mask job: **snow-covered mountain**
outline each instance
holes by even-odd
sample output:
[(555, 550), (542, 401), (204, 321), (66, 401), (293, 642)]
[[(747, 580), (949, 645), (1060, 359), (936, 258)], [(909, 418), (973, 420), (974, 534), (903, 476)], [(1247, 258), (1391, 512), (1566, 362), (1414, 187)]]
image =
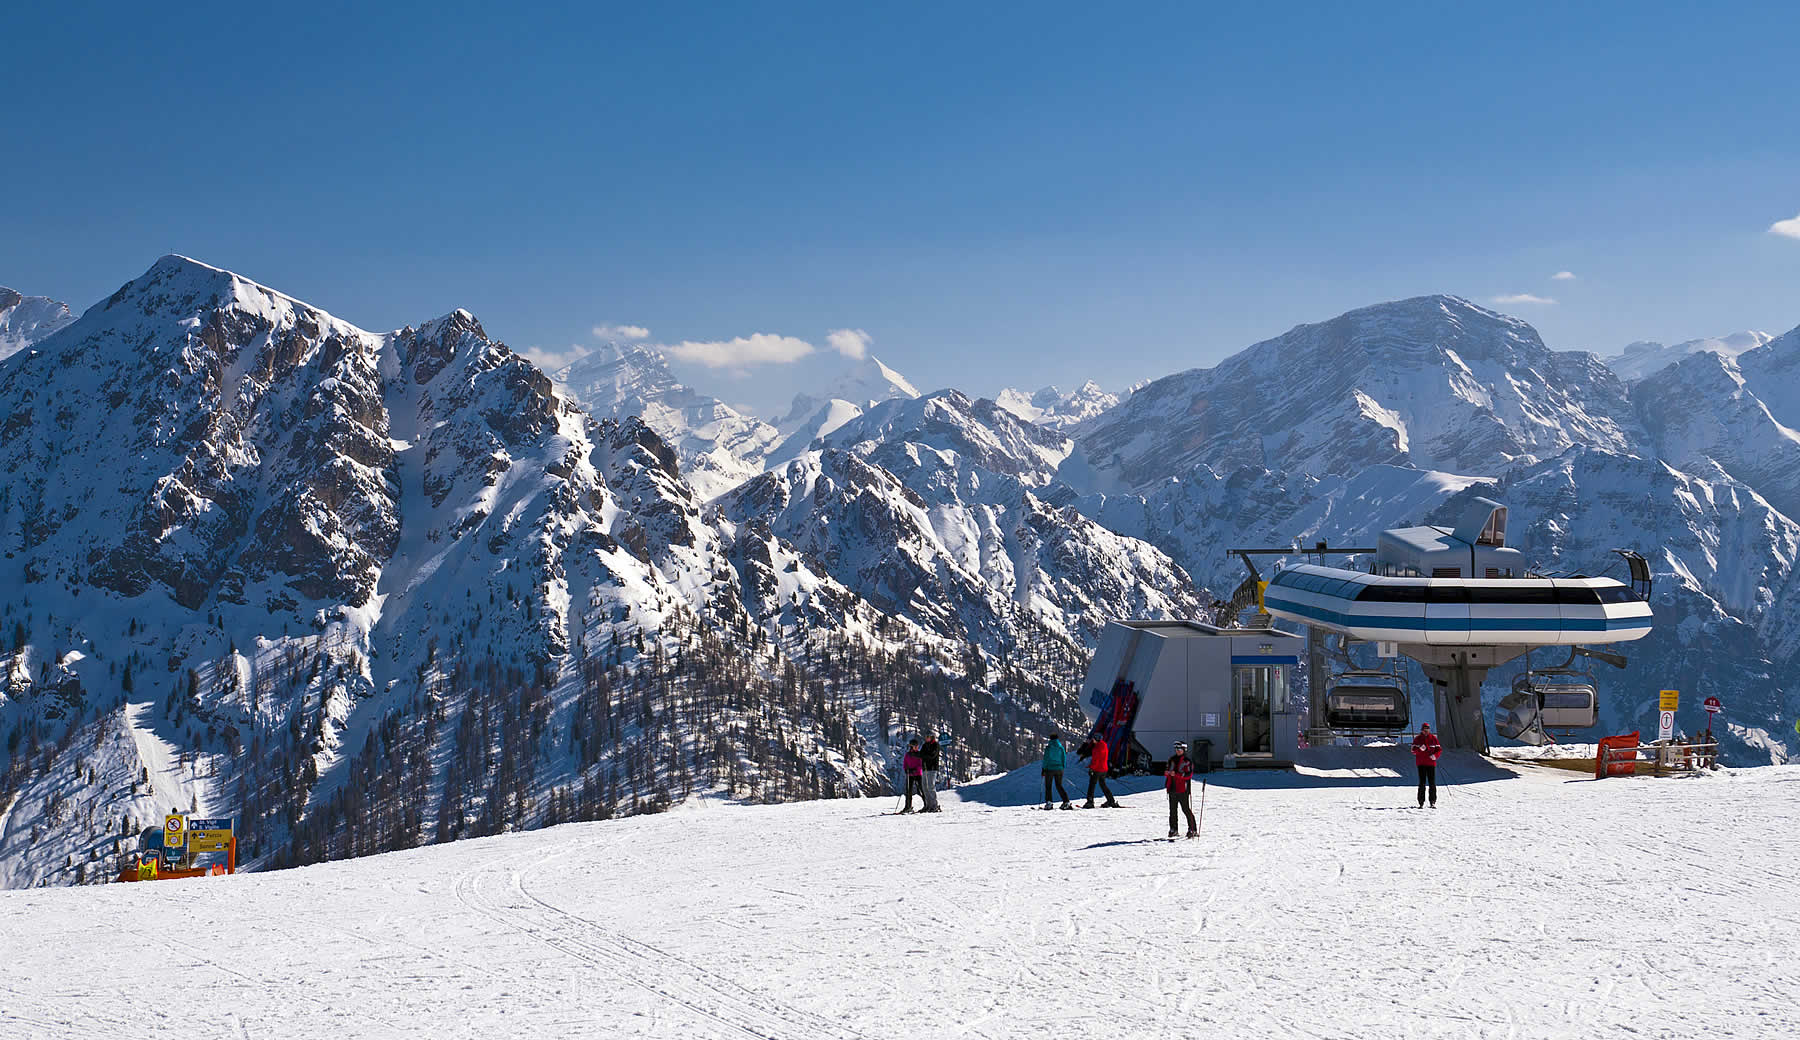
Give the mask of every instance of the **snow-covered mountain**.
[(777, 421), (777, 426), (787, 438), (811, 428), (815, 437), (823, 434), (819, 431), (831, 422), (822, 413), (842, 415), (857, 414), (878, 403), (892, 399), (910, 399), (920, 397), (920, 392), (903, 376), (871, 355), (853, 364), (826, 389), (819, 392), (803, 392), (796, 394), (787, 413)]
[[(1029, 755), (1020, 725), (1070, 718), (1072, 691), (1045, 683), (1072, 665), (1018, 649), (1041, 625), (1005, 618), (974, 634), (883, 610), (812, 563), (759, 517), (709, 518), (670, 447), (638, 418), (594, 420), (465, 312), (380, 335), (230, 273), (171, 255), (55, 335), (0, 364), (0, 680), (0, 730), (9, 733), (0, 788), (0, 883), (69, 882), (108, 858), (122, 834), (172, 806), (238, 814), (248, 859), (296, 863), (563, 819), (651, 809), (703, 789), (761, 798), (853, 793), (884, 784), (890, 728), (938, 721), (957, 741), (952, 772), (982, 771)], [(955, 667), (971, 646), (1007, 664), (1005, 705)], [(991, 589), (953, 586), (943, 607), (956, 617), (991, 609)]]
[(882, 784), (893, 735), (927, 721), (955, 728), (959, 775), (1023, 761), (1035, 726), (1066, 722), (1093, 635), (1112, 616), (1203, 616), (1243, 578), (1234, 544), (1369, 543), (1381, 528), (1444, 519), (1475, 492), (1512, 505), (1514, 540), (1544, 569), (1615, 570), (1612, 547), (1643, 549), (1656, 571), (1658, 626), (1621, 675), (1602, 675), (1608, 725), (1636, 726), (1646, 691), (1673, 686), (1726, 699), (1737, 760), (1785, 758), (1800, 701), (1793, 431), (1800, 419), (1800, 329), (1731, 358), (1702, 351), (1630, 387), (1590, 355), (1550, 352), (1528, 325), (1448, 296), (1369, 307), (1255, 346), (1213, 367), (1165, 377), (1075, 427), (947, 389), (922, 397), (878, 361), (781, 440), (781, 432), (678, 384), (653, 348), (613, 345), (549, 378), (461, 312), (391, 333), (369, 333), (263, 286), (181, 257), (167, 257), (75, 322), (0, 364), (0, 883), (69, 882), (105, 860), (122, 833), (176, 804), (241, 815), (250, 858), (276, 865), (664, 806), (705, 791), (768, 799), (865, 792)]
[(65, 304), (46, 297), (25, 295), (15, 290), (0, 286), (0, 360), (46, 337), (74, 321), (74, 316)]
[(1001, 391), (995, 399), (1000, 406), (1028, 421), (1061, 429), (1068, 428), (1093, 419), (1118, 404), (1121, 396), (1106, 391), (1090, 379), (1074, 391), (1065, 393), (1056, 386), (1048, 386), (1030, 394), (1010, 388)]
[(1345, 475), (1371, 465), (1390, 464), (1468, 474), (1497, 474), (1508, 467), (1553, 456), (1575, 444), (1625, 451), (1637, 433), (1623, 383), (1592, 355), (1551, 352), (1528, 324), (1450, 296), (1428, 296), (1363, 308), (1253, 346), (1210, 369), (1196, 369), (1152, 382), (1080, 430), (1081, 441), (1104, 489), (1144, 489), (1203, 464), (1223, 473), (1248, 464), (1288, 474)]
[(1003, 654), (1018, 623), (1045, 629), (1063, 651), (1075, 653), (1092, 643), (1107, 618), (1122, 616), (1205, 616), (1205, 599), (1166, 554), (1146, 542), (1112, 532), (1066, 505), (1067, 492), (1056, 475), (1075, 447), (1068, 438), (1020, 419), (991, 401), (974, 401), (951, 389), (914, 400), (890, 400), (825, 436), (820, 446), (720, 499), (726, 514), (741, 522), (760, 517), (845, 585), (862, 590), (875, 604), (948, 636), (967, 632), (972, 641)]
[(1744, 372), (1738, 359), (1709, 351), (1691, 355), (1634, 385), (1630, 397), (1650, 438), (1644, 447), (1673, 466), (1703, 474), (1715, 466), (1753, 487), (1789, 516), (1800, 516), (1800, 433), (1779, 421), (1757, 393), (1757, 382), (1778, 393), (1783, 379), (1753, 379)]
[(1620, 355), (1603, 359), (1604, 363), (1628, 383), (1642, 380), (1694, 354), (1710, 352), (1729, 359), (1768, 343), (1773, 337), (1762, 331), (1748, 330), (1717, 338), (1705, 338), (1686, 341), (1670, 345), (1653, 341), (1641, 341), (1628, 344)]
[(703, 499), (711, 499), (762, 471), (764, 463), (782, 439), (776, 428), (680, 383), (674, 376), (661, 349), (643, 344), (610, 342), (552, 374), (555, 381), (595, 417), (624, 419), (635, 415), (677, 450), (685, 477)]

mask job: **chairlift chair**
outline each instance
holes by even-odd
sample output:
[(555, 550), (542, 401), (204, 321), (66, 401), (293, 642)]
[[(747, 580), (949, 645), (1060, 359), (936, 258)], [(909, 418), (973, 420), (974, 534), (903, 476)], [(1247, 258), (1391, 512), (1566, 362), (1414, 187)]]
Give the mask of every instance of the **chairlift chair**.
[(1560, 667), (1528, 669), (1513, 680), (1511, 691), (1496, 706), (1495, 727), (1502, 736), (1538, 745), (1554, 742), (1553, 730), (1587, 729), (1598, 725), (1597, 685), (1591, 670), (1572, 667), (1576, 654), (1572, 649), (1569, 661)]
[(1349, 670), (1332, 677), (1326, 692), (1325, 720), (1330, 729), (1349, 732), (1389, 733), (1406, 730), (1410, 720), (1410, 697), (1404, 678), (1394, 673), (1376, 670)]

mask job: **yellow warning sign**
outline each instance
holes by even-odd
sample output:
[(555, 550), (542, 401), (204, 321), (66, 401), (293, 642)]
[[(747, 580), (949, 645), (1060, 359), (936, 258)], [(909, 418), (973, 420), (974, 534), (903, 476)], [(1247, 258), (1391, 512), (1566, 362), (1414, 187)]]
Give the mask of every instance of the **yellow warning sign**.
[(1678, 711), (1679, 690), (1661, 690), (1660, 695), (1659, 711)]
[(180, 848), (185, 846), (187, 836), (184, 816), (177, 814), (166, 815), (163, 831), (163, 844), (165, 848)]

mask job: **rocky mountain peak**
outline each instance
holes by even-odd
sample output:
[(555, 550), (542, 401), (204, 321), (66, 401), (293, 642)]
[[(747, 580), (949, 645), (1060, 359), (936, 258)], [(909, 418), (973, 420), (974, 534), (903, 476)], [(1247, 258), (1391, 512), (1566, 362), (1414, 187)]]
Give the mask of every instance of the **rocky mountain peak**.
[(1437, 295), (1390, 302), (1348, 312), (1326, 322), (1300, 325), (1279, 337), (1258, 343), (1209, 369), (1194, 369), (1164, 378), (1135, 391), (1128, 400), (1082, 428), (1082, 445), (1108, 484), (1142, 488), (1203, 463), (1224, 471), (1242, 465), (1313, 475), (1350, 472), (1372, 464), (1406, 464), (1461, 473), (1494, 473), (1518, 461), (1550, 456), (1577, 442), (1621, 448), (1633, 423), (1622, 383), (1590, 355), (1552, 353), (1529, 324), (1453, 296)]
[(10, 288), (0, 287), (0, 360), (48, 337), (74, 321), (74, 316), (65, 304), (47, 297), (26, 295)]

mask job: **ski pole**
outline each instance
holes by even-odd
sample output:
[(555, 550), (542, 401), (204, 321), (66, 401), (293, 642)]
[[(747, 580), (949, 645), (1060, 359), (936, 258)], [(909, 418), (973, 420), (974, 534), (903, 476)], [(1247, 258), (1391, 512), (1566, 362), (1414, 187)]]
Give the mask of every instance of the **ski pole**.
[(1196, 829), (1196, 834), (1200, 833), (1203, 827), (1205, 799), (1206, 795), (1206, 781), (1203, 776), (1202, 785), (1202, 794)]

